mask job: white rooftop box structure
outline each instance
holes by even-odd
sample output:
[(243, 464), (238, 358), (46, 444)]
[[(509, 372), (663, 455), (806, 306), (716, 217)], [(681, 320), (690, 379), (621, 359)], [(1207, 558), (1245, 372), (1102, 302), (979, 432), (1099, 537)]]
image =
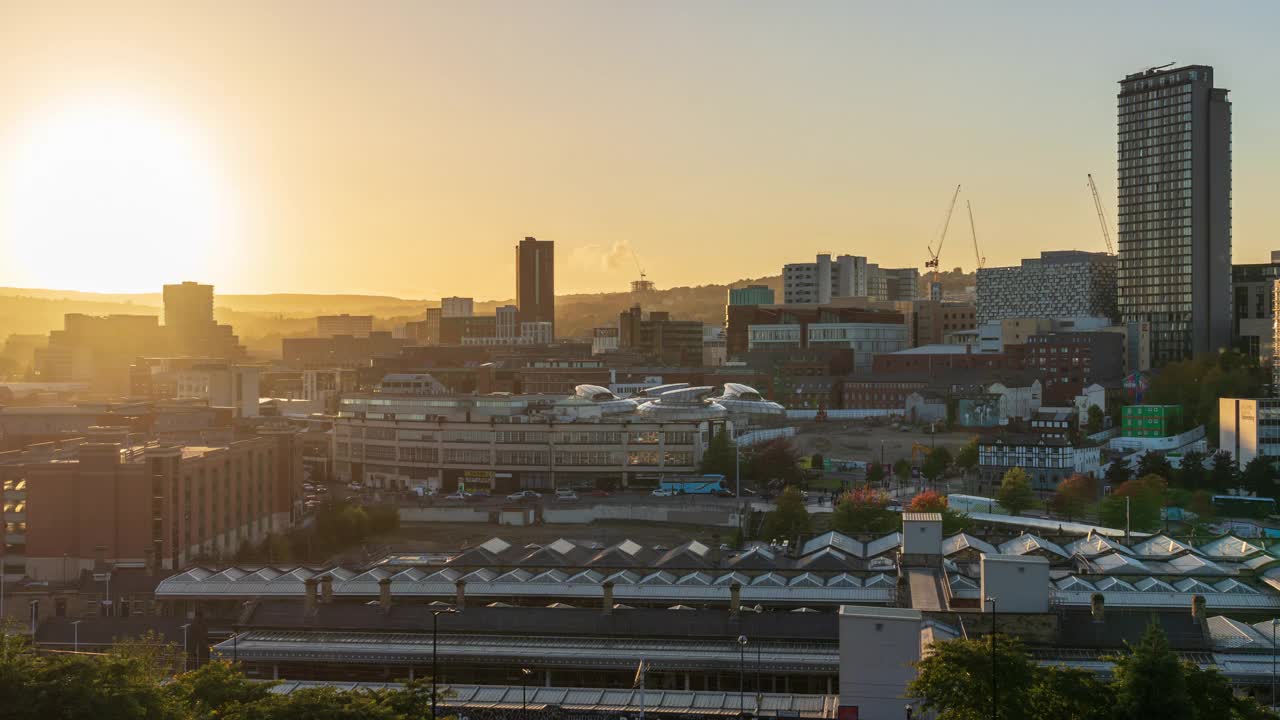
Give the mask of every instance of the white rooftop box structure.
[(984, 611), (991, 612), (993, 607), (987, 598), (994, 598), (996, 613), (1047, 613), (1049, 603), (1049, 561), (1045, 557), (1026, 555), (983, 554), (980, 564), (980, 575), (982, 606)]

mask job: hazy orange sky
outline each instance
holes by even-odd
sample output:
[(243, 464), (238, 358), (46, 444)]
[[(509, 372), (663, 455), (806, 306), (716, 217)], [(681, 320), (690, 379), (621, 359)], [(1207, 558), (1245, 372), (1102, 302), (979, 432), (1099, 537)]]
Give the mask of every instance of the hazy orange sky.
[(1171, 61), (1211, 64), (1234, 101), (1234, 251), (1236, 261), (1262, 261), (1275, 243), (1270, 195), (1280, 174), (1280, 99), (1275, 92), (1280, 14), (1277, 3), (1087, 3), (423, 2), (0, 2), (0, 285), (153, 292), (163, 282), (192, 279), (215, 283), (221, 292), (366, 292), (425, 298), (456, 294), (505, 299), (514, 293), (513, 245), (526, 234), (557, 241), (559, 292), (621, 290), (636, 274), (630, 247), (660, 287), (759, 277), (824, 250), (864, 255), (887, 266), (922, 265), (955, 183), (966, 186), (941, 260), (944, 267), (975, 265), (963, 200), (970, 199), (987, 264), (1007, 264), (1044, 249), (1104, 247), (1084, 178), (1094, 173), (1114, 224), (1115, 82), (1127, 73)]

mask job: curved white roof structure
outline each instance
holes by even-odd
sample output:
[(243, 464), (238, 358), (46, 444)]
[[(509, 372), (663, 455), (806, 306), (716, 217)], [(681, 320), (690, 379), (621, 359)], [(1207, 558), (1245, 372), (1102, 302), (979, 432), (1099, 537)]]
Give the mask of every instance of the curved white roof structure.
[(786, 409), (778, 403), (766, 399), (755, 389), (742, 383), (725, 383), (722, 394), (712, 400), (723, 406), (732, 417), (748, 419), (781, 418), (786, 417)]
[(668, 390), (640, 405), (637, 412), (642, 416), (658, 420), (671, 421), (701, 421), (724, 418), (728, 413), (724, 406), (708, 397), (714, 388), (707, 386), (690, 387), (686, 386)]

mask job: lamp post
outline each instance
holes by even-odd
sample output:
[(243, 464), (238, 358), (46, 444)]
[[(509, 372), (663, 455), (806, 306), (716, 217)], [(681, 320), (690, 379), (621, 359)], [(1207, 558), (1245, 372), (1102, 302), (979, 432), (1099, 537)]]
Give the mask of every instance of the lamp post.
[(527, 681), (532, 671), (528, 668), (521, 668), (522, 696), (522, 714), (527, 716)]
[(744, 635), (740, 635), (737, 640), (740, 647), (739, 684), (739, 715), (745, 712), (744, 698), (745, 694), (744, 679), (745, 649), (748, 643), (748, 638)]
[(188, 670), (189, 666), (188, 643), (188, 630), (190, 626), (190, 623), (181, 626), (183, 633), (183, 647), (184, 673)]
[(996, 597), (989, 596), (985, 599), (990, 603), (992, 615), (991, 650), (992, 676), (991, 682), (992, 702), (992, 720), (998, 720), (996, 657), (996, 623), (997, 619), (996, 606)]
[(73, 627), (73, 652), (78, 654), (78, 627), (82, 620), (76, 620), (71, 623)]
[(438, 629), (438, 618), (440, 614), (454, 612), (456, 609), (451, 607), (446, 609), (431, 610), (433, 621), (432, 648), (432, 690), (431, 694), (432, 720), (437, 717), (437, 678), (438, 674), (437, 653)]
[(906, 720), (912, 720), (914, 710), (912, 705), (908, 704), (905, 707), (906, 716)]
[(1276, 705), (1277, 677), (1277, 672), (1276, 655), (1277, 651), (1276, 644), (1276, 635), (1277, 623), (1280, 623), (1280, 619), (1274, 618), (1271, 622), (1272, 637), (1273, 649), (1271, 654), (1272, 658), (1272, 681), (1271, 686), (1272, 692), (1271, 703), (1272, 707)]

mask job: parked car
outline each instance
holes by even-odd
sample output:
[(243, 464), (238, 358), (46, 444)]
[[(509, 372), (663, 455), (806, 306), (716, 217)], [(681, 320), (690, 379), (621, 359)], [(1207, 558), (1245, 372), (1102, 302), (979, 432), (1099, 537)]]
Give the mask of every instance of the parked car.
[(467, 500), (470, 497), (469, 494), (461, 491), (457, 491), (445, 497), (446, 500), (463, 501)]
[(488, 492), (483, 490), (478, 490), (468, 494), (467, 499), (471, 501), (481, 501), (489, 499), (492, 495)]
[(315, 486), (315, 491), (321, 494), (325, 494), (329, 492), (329, 488), (323, 485)]
[(592, 497), (608, 497), (612, 494), (609, 491), (601, 489), (596, 489), (591, 491), (587, 494)]
[(348, 484), (348, 488), (353, 491), (358, 491), (362, 490), (362, 485), (357, 482), (353, 482)]
[(732, 491), (724, 489), (720, 489), (714, 493), (717, 497), (728, 498), (735, 497), (735, 493)]
[(579, 498), (575, 491), (571, 489), (562, 489), (556, 491), (555, 499), (558, 501), (577, 501)]
[(657, 497), (672, 497), (678, 494), (675, 490), (666, 489), (662, 488), (659, 488), (652, 491), (652, 496)]
[(508, 501), (517, 502), (540, 499), (542, 497), (540, 493), (530, 490), (521, 490), (507, 496)]

